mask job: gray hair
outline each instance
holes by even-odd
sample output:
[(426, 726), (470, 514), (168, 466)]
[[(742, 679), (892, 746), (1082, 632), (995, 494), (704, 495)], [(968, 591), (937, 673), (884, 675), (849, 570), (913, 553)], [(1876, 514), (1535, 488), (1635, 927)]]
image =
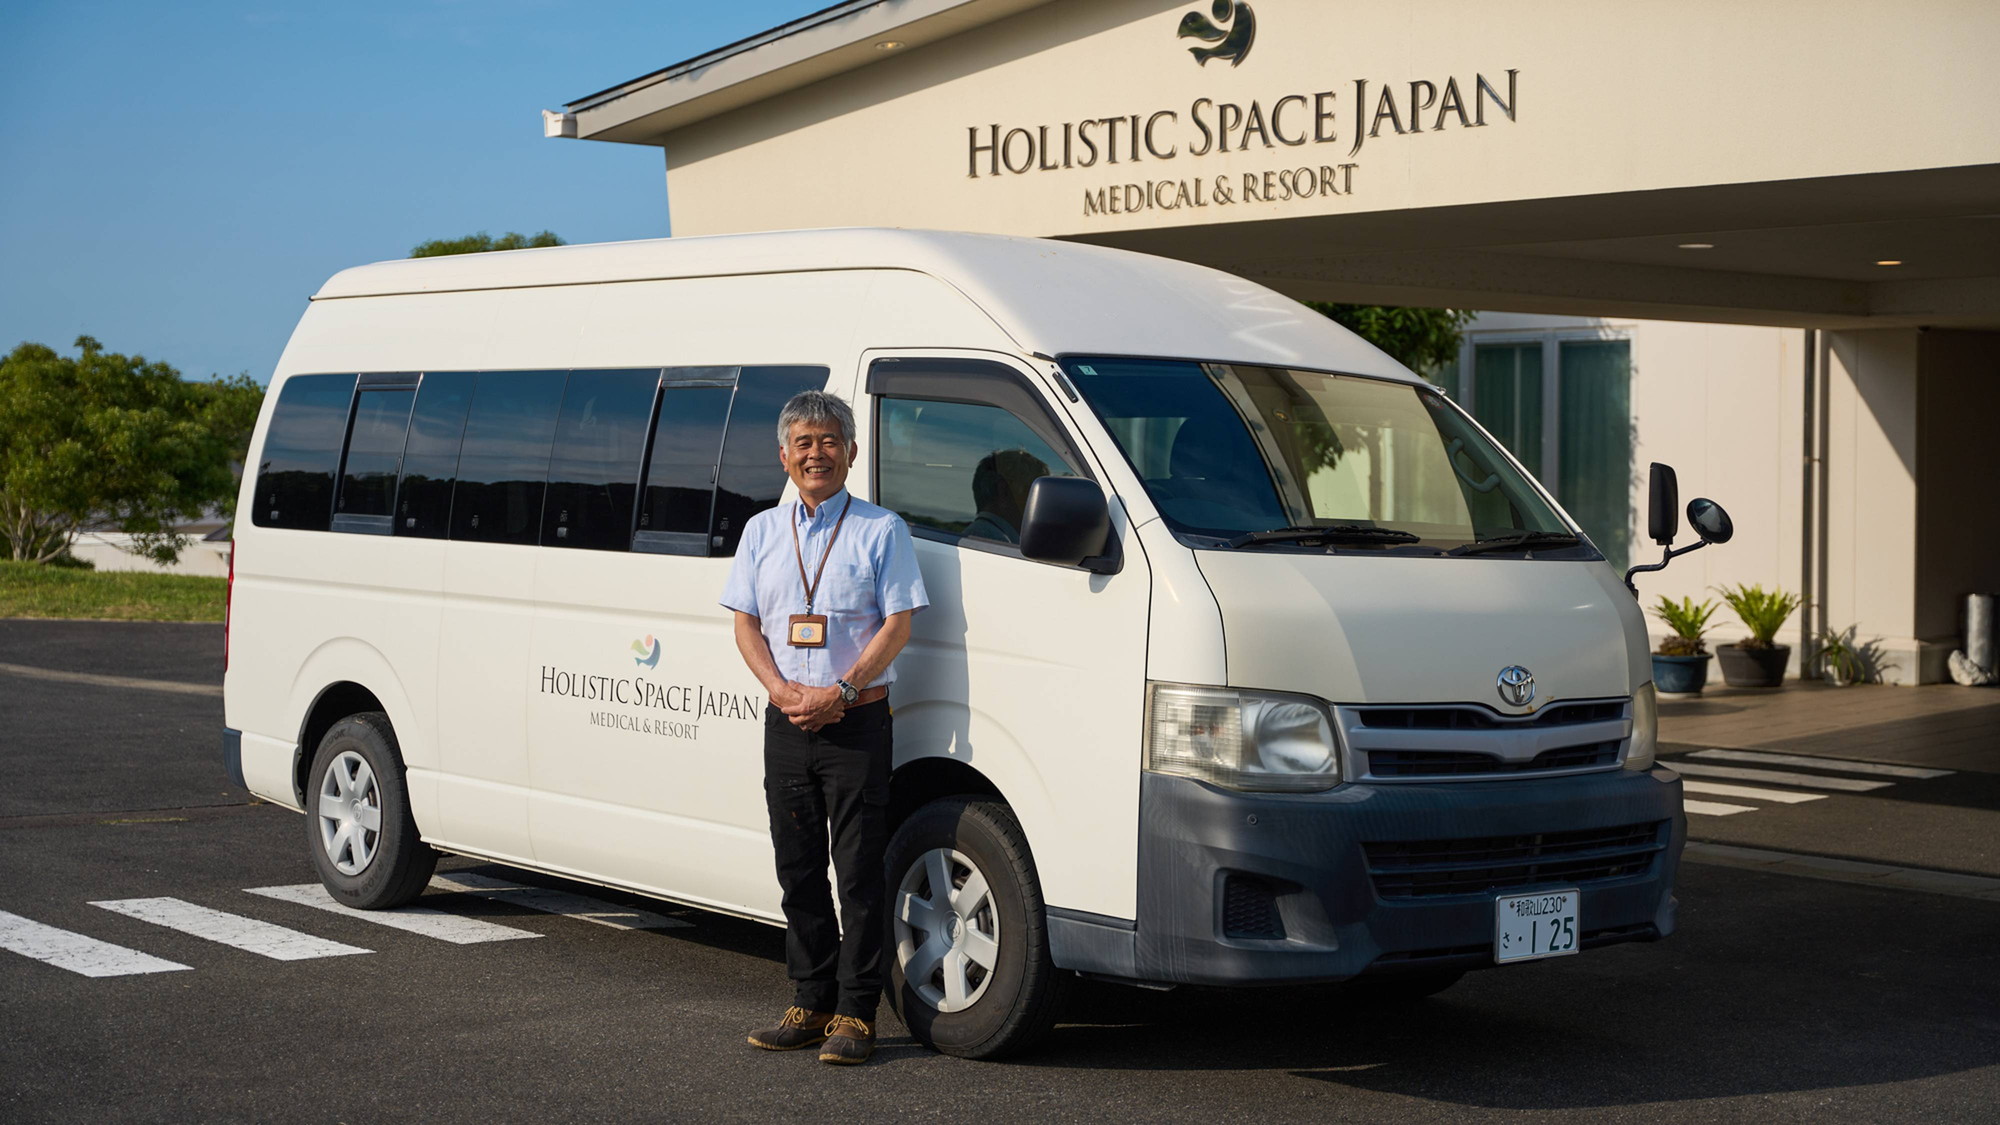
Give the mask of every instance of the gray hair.
[(855, 440), (855, 424), (850, 405), (836, 394), (817, 390), (808, 390), (797, 394), (787, 401), (780, 413), (777, 424), (777, 436), (780, 447), (788, 444), (792, 427), (798, 422), (815, 423), (832, 422), (837, 425), (844, 441), (851, 442)]

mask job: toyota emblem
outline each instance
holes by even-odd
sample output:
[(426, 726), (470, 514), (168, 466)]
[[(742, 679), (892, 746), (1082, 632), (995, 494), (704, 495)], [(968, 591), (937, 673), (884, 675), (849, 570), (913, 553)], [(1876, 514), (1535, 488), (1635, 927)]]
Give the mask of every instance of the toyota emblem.
[(1497, 684), (1500, 697), (1508, 704), (1521, 707), (1529, 705), (1535, 697), (1535, 681), (1531, 671), (1517, 665), (1504, 668), (1498, 675)]

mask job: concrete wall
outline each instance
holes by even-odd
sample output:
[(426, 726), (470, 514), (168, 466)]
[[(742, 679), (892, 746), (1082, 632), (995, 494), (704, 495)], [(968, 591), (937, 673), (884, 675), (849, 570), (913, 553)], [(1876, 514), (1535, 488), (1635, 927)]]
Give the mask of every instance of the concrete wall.
[[(1935, 682), (1945, 678), (1944, 657), (1958, 645), (1963, 594), (2000, 590), (2000, 506), (1991, 451), (2000, 414), (2000, 334), (1888, 329), (1823, 333), (1818, 361), (1824, 365), (1822, 431), (1814, 442), (1825, 451), (1824, 549), (1813, 581), (1826, 625), (1863, 645), (1876, 677), (1891, 683)], [(1467, 329), (1467, 352), (1478, 341), (1607, 336), (1631, 340), (1633, 368), (1632, 562), (1656, 561), (1660, 549), (1645, 538), (1648, 463), (1659, 460), (1676, 468), (1683, 501), (1702, 495), (1724, 504), (1736, 526), (1733, 541), (1679, 558), (1664, 571), (1639, 577), (1642, 603), (1650, 607), (1661, 597), (1718, 598), (1719, 587), (1746, 583), (1804, 591), (1805, 335), (1798, 330), (1682, 322), (1483, 313)], [(1747, 632), (1725, 607), (1717, 615), (1710, 643), (1739, 641)], [(1796, 614), (1778, 639), (1794, 647), (1794, 675), (1807, 619)], [(1678, 545), (1694, 542), (1684, 525)], [(1656, 639), (1666, 630), (1649, 620)]]
[[(1624, 338), (1631, 342), (1634, 452), (1630, 484), (1632, 563), (1657, 561), (1661, 550), (1646, 537), (1649, 463), (1658, 460), (1676, 469), (1683, 501), (1704, 495), (1722, 504), (1732, 516), (1737, 533), (1728, 545), (1704, 548), (1638, 580), (1643, 604), (1653, 605), (1659, 597), (1715, 599), (1717, 586), (1747, 583), (1799, 590), (1803, 334), (1795, 330), (1681, 322), (1482, 313), (1467, 329), (1467, 344), (1552, 332), (1557, 339), (1596, 336)], [(1712, 636), (1717, 643), (1739, 640), (1746, 633), (1725, 608), (1718, 613)], [(1683, 522), (1678, 547), (1696, 541)], [(1781, 640), (1797, 644), (1796, 623)], [(1656, 636), (1665, 636), (1665, 628), (1652, 621)]]
[[(1502, 6), (1458, 0), (1419, 4), (1331, 4), (1316, 0), (1258, 0), (1256, 44), (1240, 65), (1195, 62), (1176, 28), (1193, 5), (1183, 0), (1100, 0), (1045, 5), (684, 128), (665, 140), (674, 232), (681, 234), (853, 224), (941, 227), (1048, 236), (1782, 180), (2000, 161), (2000, 134), (1975, 112), (2000, 30), (2000, 7), (1984, 0), (1930, 0), (1913, 8), (1864, 0), (1681, 0), (1670, 5), (1544, 0)], [(1065, 124), (1160, 114), (1155, 152), (1134, 154), (1120, 131), (1120, 159), (1023, 161), (1027, 137), (1061, 139)], [(1212, 187), (1262, 173), (1353, 164), (1338, 193), (1218, 203)], [(1295, 95), (1282, 130), (1301, 144), (1264, 137), (1206, 148), (1194, 120), (1196, 99), (1269, 113)], [(1084, 194), (1126, 184), (1206, 182), (1205, 205), (1089, 213)], [(969, 175), (970, 135), (998, 125), (1001, 137), (1017, 128), (1016, 171)], [(1455, 82), (1467, 105), (1468, 124), (1430, 105), (1413, 130), (1411, 107)], [(1513, 71), (1515, 103), (1504, 113), (1490, 96), (1477, 124), (1480, 75), (1505, 99)], [(1385, 89), (1397, 100), (1395, 119), (1380, 114)], [(1331, 116), (1314, 131), (1319, 94)]]
[(1918, 478), (1915, 635), (1952, 648), (1962, 647), (1964, 594), (2000, 592), (2000, 473), (1994, 444), (2000, 439), (2000, 332), (1929, 331), (1920, 335), (1918, 347), (1917, 426), (1919, 438), (1916, 471)]

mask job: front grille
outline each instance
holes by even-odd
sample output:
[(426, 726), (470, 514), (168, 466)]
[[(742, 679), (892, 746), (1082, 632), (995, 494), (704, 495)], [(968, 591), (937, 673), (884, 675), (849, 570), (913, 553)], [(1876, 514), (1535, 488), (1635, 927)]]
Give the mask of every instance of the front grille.
[(1273, 888), (1261, 880), (1233, 875), (1226, 878), (1224, 892), (1223, 925), (1224, 936), (1228, 938), (1284, 939), (1285, 932)]
[(1370, 775), (1380, 778), (1525, 773), (1608, 766), (1616, 763), (1620, 744), (1617, 740), (1548, 750), (1527, 761), (1509, 762), (1493, 755), (1479, 753), (1394, 750), (1371, 751), (1368, 755)]
[(1625, 715), (1625, 703), (1619, 700), (1555, 704), (1536, 715), (1518, 718), (1505, 718), (1490, 710), (1478, 707), (1357, 707), (1355, 713), (1363, 726), (1380, 729), (1440, 730), (1485, 730), (1551, 727), (1622, 719)]
[(1615, 827), (1530, 835), (1365, 843), (1363, 848), (1377, 896), (1386, 900), (1477, 894), (1513, 888), (1560, 883), (1581, 886), (1648, 874), (1666, 843), (1669, 821), (1661, 821)]

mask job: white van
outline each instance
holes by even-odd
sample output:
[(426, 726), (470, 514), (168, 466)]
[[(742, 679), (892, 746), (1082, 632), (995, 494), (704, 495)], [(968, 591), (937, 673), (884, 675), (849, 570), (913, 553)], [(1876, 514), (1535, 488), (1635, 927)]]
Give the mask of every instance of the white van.
[(946, 1052), (985, 1058), (1020, 1047), (1048, 1025), (1069, 973), (1156, 985), (1261, 985), (1367, 977), (1385, 991), (1425, 995), (1472, 969), (1670, 934), (1684, 824), (1678, 775), (1654, 764), (1655, 706), (1643, 617), (1611, 566), (1533, 479), (1444, 395), (1325, 317), (1256, 284), (1190, 264), (1065, 242), (895, 230), (832, 230), (592, 245), (382, 263), (340, 272), (313, 298), (277, 367), (238, 504), (225, 694), (227, 770), (258, 796), (306, 812), (308, 845), (329, 890), (356, 907), (389, 908), (421, 893), (439, 852), (455, 852), (782, 925), (761, 781), (761, 697), (717, 601), (745, 520), (791, 495), (777, 457), (776, 413), (798, 389), (825, 388), (854, 402), (862, 454), (849, 486), (907, 519), (931, 600), (897, 666), (890, 1000), (918, 1037)]

